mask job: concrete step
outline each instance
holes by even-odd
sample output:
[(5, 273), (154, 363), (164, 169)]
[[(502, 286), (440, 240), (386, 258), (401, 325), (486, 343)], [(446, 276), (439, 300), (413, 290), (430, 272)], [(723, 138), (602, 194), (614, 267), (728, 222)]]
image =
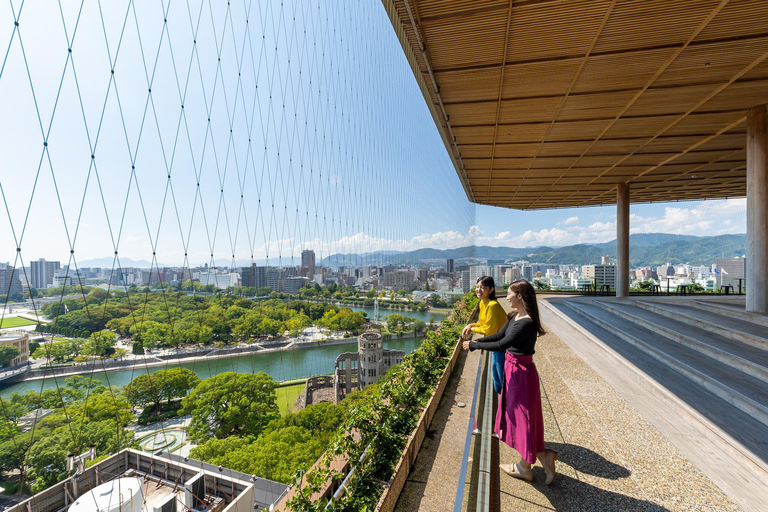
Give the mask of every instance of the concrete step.
[(761, 325), (768, 328), (768, 315), (745, 311), (744, 305), (737, 305), (725, 304), (720, 302), (699, 300), (695, 300), (690, 302), (691, 307), (701, 310), (733, 318), (741, 319), (756, 325)]
[(607, 301), (594, 301), (597, 306), (636, 324), (652, 332), (656, 336), (661, 336), (685, 346), (764, 382), (768, 385), (768, 343), (764, 344), (765, 350), (743, 342), (720, 336), (708, 330), (702, 329), (661, 314), (628, 303), (621, 304)]
[[(702, 386), (695, 385), (687, 377), (665, 364), (661, 364), (658, 359), (595, 322), (592, 317), (576, 307), (566, 307), (570, 301), (550, 301), (549, 306), (571, 322), (596, 339), (630, 364), (616, 371), (626, 372), (628, 368), (636, 368), (638, 373), (648, 378), (654, 384), (650, 385), (639, 379), (637, 385), (642, 386), (643, 392), (655, 396), (657, 389), (662, 389), (669, 393), (656, 396), (655, 401), (659, 404), (670, 404), (670, 396), (679, 401), (695, 420), (713, 430), (712, 442), (722, 442), (735, 449), (735, 453), (747, 460), (752, 460), (760, 466), (763, 475), (768, 479), (768, 426)], [(683, 410), (669, 410), (668, 414), (681, 414)], [(676, 428), (685, 430), (684, 422)]]
[(569, 301), (566, 306), (576, 310), (610, 333), (644, 352), (661, 363), (735, 407), (744, 412), (768, 427), (768, 390), (764, 381), (728, 367), (696, 350), (664, 337), (618, 314), (594, 304), (588, 304), (583, 302)]
[(763, 325), (751, 323), (749, 320), (729, 318), (720, 312), (705, 312), (684, 304), (676, 304), (667, 302), (633, 301), (638, 306), (676, 321), (688, 324), (698, 328), (706, 330), (715, 334), (749, 344), (761, 349), (768, 350), (768, 329)]

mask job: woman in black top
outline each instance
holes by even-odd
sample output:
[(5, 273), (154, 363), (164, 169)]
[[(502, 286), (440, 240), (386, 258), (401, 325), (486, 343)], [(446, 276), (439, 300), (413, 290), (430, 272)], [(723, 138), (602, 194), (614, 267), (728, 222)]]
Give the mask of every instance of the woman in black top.
[(518, 280), (509, 285), (507, 297), (512, 310), (505, 325), (498, 333), (473, 341), (464, 341), (463, 347), (470, 350), (481, 349), (505, 353), (504, 380), (494, 424), (494, 431), (500, 439), (521, 454), (522, 460), (516, 464), (501, 464), (501, 469), (511, 476), (529, 481), (534, 480), (531, 466), (538, 458), (545, 470), (547, 486), (553, 480), (556, 470), (557, 451), (544, 448), (544, 431), (538, 373), (532, 359), (537, 336), (545, 333), (540, 323), (535, 292), (530, 283), (524, 280)]

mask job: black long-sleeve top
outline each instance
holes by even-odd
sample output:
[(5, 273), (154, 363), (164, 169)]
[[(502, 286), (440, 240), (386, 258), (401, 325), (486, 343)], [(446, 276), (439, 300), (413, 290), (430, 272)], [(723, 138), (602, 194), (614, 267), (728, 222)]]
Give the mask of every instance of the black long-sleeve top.
[(480, 349), (492, 351), (507, 351), (514, 355), (532, 355), (535, 353), (534, 348), (537, 337), (537, 331), (536, 326), (531, 318), (525, 318), (518, 320), (514, 318), (507, 321), (503, 328), (496, 333), (470, 342), (469, 346), (470, 350)]

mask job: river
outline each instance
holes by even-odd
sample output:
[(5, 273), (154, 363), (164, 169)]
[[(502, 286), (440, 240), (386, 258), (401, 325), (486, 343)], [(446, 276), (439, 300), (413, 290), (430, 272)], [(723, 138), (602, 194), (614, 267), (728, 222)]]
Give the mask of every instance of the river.
[[(193, 370), (200, 378), (204, 379), (216, 374), (229, 371), (244, 373), (267, 372), (277, 381), (305, 378), (315, 375), (328, 374), (334, 371), (335, 358), (341, 353), (357, 350), (356, 342), (342, 345), (324, 346), (320, 344), (316, 347), (244, 355), (218, 359), (195, 361), (180, 364), (169, 361), (167, 366), (95, 372), (92, 377), (112, 386), (123, 386), (142, 373), (153, 373), (164, 368), (181, 367)], [(0, 390), (0, 397), (6, 398), (14, 392), (24, 393), (30, 390), (39, 392), (43, 389), (52, 389), (56, 387), (56, 383), (52, 377), (44, 380), (25, 381), (12, 385)], [(424, 338), (406, 338), (398, 340), (384, 341), (385, 348), (404, 351), (409, 353), (420, 346)], [(63, 384), (65, 377), (58, 377), (59, 385)]]

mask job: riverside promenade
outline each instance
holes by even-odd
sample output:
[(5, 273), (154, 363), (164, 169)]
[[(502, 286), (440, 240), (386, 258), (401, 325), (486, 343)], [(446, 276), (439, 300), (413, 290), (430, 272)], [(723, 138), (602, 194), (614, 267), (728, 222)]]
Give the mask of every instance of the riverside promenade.
[[(491, 510), (578, 510), (721, 511), (740, 510), (738, 506), (651, 424), (599, 374), (556, 335), (562, 326), (551, 327), (546, 321), (551, 318), (542, 306), (542, 317), (548, 333), (537, 341), (535, 361), (541, 378), (546, 446), (558, 450), (557, 475), (551, 486), (546, 486), (543, 468), (537, 463), (534, 467), (535, 481), (531, 483), (511, 478), (495, 467), (491, 468), (492, 497), (499, 496), (499, 501), (491, 504)], [(461, 355), (437, 410), (424, 443), (395, 509), (402, 512), (454, 510), (465, 439), (480, 353), (476, 351)], [(503, 443), (496, 442), (499, 463), (518, 462), (519, 456)], [(473, 494), (468, 476), (461, 511), (475, 510), (466, 500)], [(748, 504), (740, 503), (744, 510), (751, 510)], [(501, 305), (508, 309), (506, 301), (500, 300)]]

